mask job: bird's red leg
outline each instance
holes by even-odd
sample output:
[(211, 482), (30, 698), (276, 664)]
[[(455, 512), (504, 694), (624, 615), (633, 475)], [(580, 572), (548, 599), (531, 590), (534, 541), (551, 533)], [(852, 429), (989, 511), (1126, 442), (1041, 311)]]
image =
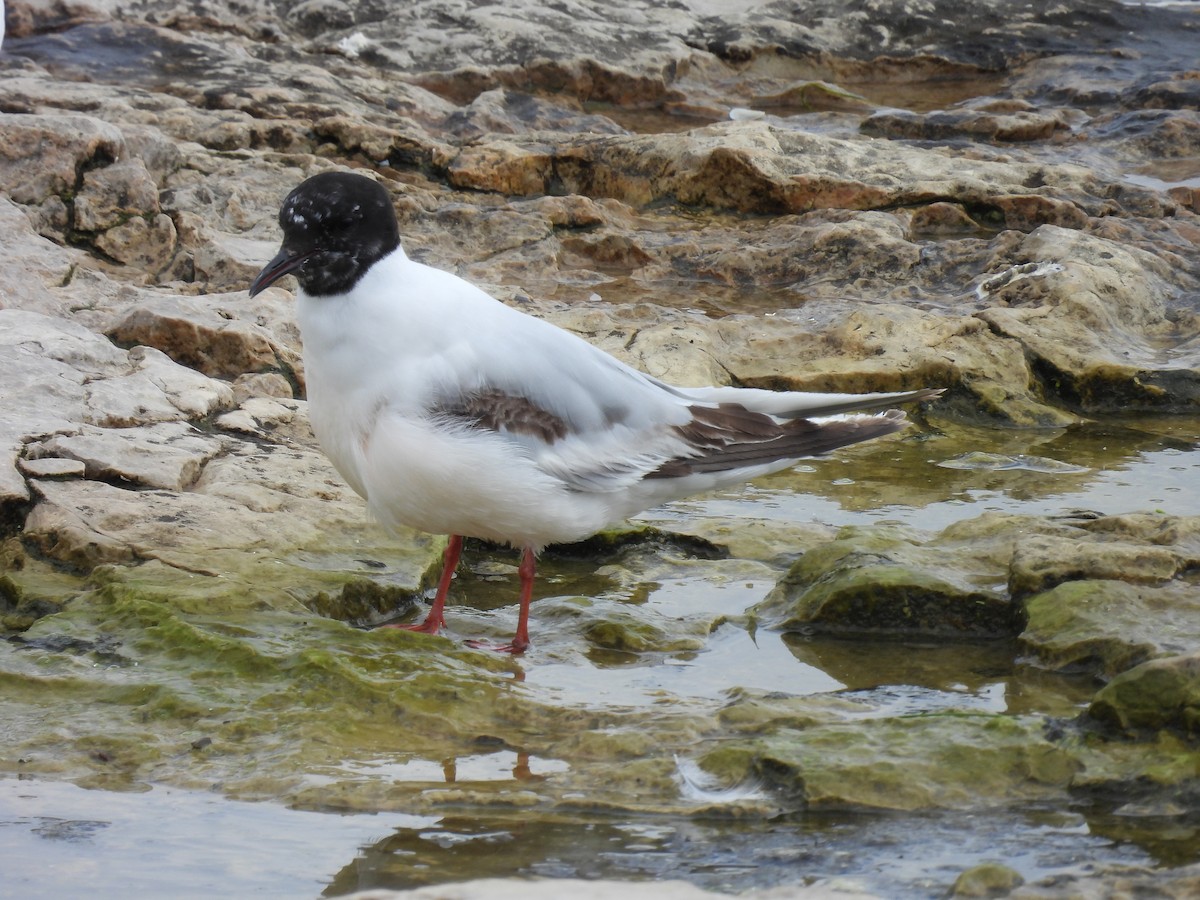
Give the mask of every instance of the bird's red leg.
[(481, 641), (470, 640), (465, 643), (476, 649), (488, 649), (500, 652), (507, 652), (516, 655), (523, 654), (530, 646), (528, 631), (529, 616), (536, 570), (536, 558), (532, 549), (526, 548), (522, 551), (521, 561), (518, 571), (521, 581), (520, 604), (518, 623), (514, 638), (509, 644), (499, 645), (491, 645)]
[(533, 589), (536, 572), (536, 558), (533, 551), (528, 547), (523, 550), (519, 571), (521, 582), (520, 605), (518, 623), (514, 638), (509, 648), (512, 653), (523, 653), (530, 645), (528, 633), (528, 626)]
[(431, 634), (437, 634), (441, 628), (445, 628), (444, 611), (445, 602), (462, 550), (463, 538), (459, 535), (451, 535), (443, 555), (443, 567), (434, 600), (426, 617), (421, 623), (411, 624), (389, 624), (381, 627), (397, 628)]

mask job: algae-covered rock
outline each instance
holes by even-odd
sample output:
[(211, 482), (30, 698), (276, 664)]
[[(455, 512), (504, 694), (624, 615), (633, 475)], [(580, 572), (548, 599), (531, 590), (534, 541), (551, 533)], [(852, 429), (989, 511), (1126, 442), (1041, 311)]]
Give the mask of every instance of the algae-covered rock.
[(785, 796), (810, 808), (866, 808), (900, 810), (982, 806), (1051, 797), (1068, 787), (1080, 764), (1070, 751), (1045, 738), (1042, 718), (949, 713), (818, 725), (801, 729), (779, 727), (767, 736), (741, 745), (737, 750), (725, 746), (701, 758), (700, 765), (731, 782), (756, 774)]
[(850, 554), (841, 559), (836, 569), (824, 573), (797, 597), (790, 613), (777, 626), (787, 630), (804, 630), (838, 634), (860, 634), (864, 633), (944, 635), (990, 637), (1012, 634), (1014, 626), (1013, 607), (1002, 597), (984, 591), (967, 591), (935, 574), (871, 557)]
[(1098, 729), (1096, 721), (1085, 717), (1083, 721), (1091, 726), (1081, 740), (1071, 742), (1071, 747), (1082, 767), (1073, 780), (1072, 792), (1075, 796), (1089, 798), (1102, 803), (1116, 803), (1115, 813), (1131, 822), (1158, 816), (1174, 817), (1200, 803), (1200, 759), (1195, 740), (1169, 730), (1115, 732), (1106, 725)]
[(657, 651), (698, 650), (703, 647), (703, 640), (698, 638), (682, 639), (673, 635), (661, 628), (632, 616), (626, 616), (623, 621), (610, 618), (588, 626), (585, 631), (586, 638), (598, 647), (605, 649), (638, 653)]
[(832, 694), (799, 697), (782, 694), (766, 694), (760, 691), (739, 690), (732, 693), (731, 702), (720, 710), (718, 721), (731, 732), (751, 735), (767, 733), (781, 728), (802, 729), (835, 722), (847, 717), (865, 716), (871, 709), (864, 703)]
[(1021, 874), (1012, 868), (999, 862), (987, 862), (962, 872), (956, 879), (952, 889), (953, 896), (972, 898), (1000, 897), (1009, 895), (1013, 889), (1022, 885), (1025, 881)]
[(1151, 660), (1118, 675), (1096, 695), (1087, 711), (1092, 720), (1129, 733), (1153, 732), (1166, 729), (1178, 732), (1192, 739), (1200, 736), (1200, 651), (1187, 654)]
[(774, 627), (807, 633), (997, 637), (1015, 634), (1019, 629), (1019, 611), (1006, 596), (976, 576), (972, 564), (949, 563), (945, 546), (926, 546), (917, 535), (882, 529), (845, 529), (836, 540), (809, 551), (789, 571), (767, 598), (751, 611)]
[(1040, 664), (1056, 669), (1081, 669), (1105, 676), (1115, 675), (1154, 657), (1169, 656), (1200, 649), (1200, 599), (1193, 585), (1178, 581), (1161, 586), (1133, 584), (1119, 580), (1085, 579), (1067, 582), (1023, 600), (1028, 623), (1020, 639)]
[[(23, 734), (4, 756), (4, 769), (32, 773), (68, 772), (77, 780), (116, 787), (135, 785), (155, 772), (179, 784), (221, 783), (227, 791), (255, 794), (269, 780), (276, 790), (296, 782), (297, 773), (373, 743), (381, 749), (402, 733), (411, 752), (440, 745), (455, 732), (465, 744), (479, 733), (508, 733), (499, 723), (506, 715), (496, 693), (508, 691), (503, 678), (479, 677), (505, 668), (501, 659), (454, 649), (452, 642), (388, 630), (364, 633), (330, 619), (312, 615), (299, 604), (271, 605), (266, 597), (249, 597), (237, 608), (180, 597), (177, 584), (112, 582), (77, 600), (59, 614), (39, 619), (16, 644), (0, 644), (6, 680), (13, 686), (5, 695), (6, 714), (15, 712), (34, 693), (41, 693), (54, 722)], [(209, 738), (205, 753), (179, 756), (192, 742)], [(280, 755), (272, 765), (257, 754), (268, 746)], [(452, 701), (461, 713), (449, 719), (440, 710)], [(256, 757), (264, 765), (246, 765)]]
[(1079, 537), (1067, 538), (1044, 535), (1022, 540), (1014, 554), (1010, 570), (1009, 588), (1014, 596), (1022, 597), (1051, 588), (1060, 583), (1087, 578), (1110, 579), (1136, 583), (1159, 584), (1167, 582), (1188, 567), (1194, 557), (1192, 553), (1181, 554), (1175, 548), (1094, 537), (1085, 526)]

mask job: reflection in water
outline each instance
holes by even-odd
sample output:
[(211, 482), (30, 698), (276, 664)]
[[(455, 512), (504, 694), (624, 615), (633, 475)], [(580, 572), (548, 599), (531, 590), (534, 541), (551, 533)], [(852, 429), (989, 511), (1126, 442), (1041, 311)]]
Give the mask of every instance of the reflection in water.
[(741, 892), (751, 886), (793, 885), (849, 876), (868, 890), (884, 891), (889, 898), (943, 896), (961, 871), (983, 861), (1000, 859), (1034, 879), (1103, 856), (1114, 863), (1145, 864), (1159, 846), (1113, 848), (1104, 837), (1094, 834), (1088, 819), (1077, 814), (1034, 810), (1026, 812), (946, 813), (911, 816), (814, 813), (768, 820), (710, 822), (670, 817), (641, 821), (589, 816), (546, 817), (474, 815), (446, 816), (434, 827), (406, 827), (366, 849), (334, 878), (324, 896), (337, 896), (369, 888), (403, 889), (487, 877), (535, 877), (614, 878), (638, 880), (683, 879), (712, 891)]
[(688, 801), (709, 806), (739, 803), (752, 800), (765, 800), (767, 796), (763, 781), (760, 777), (751, 778), (736, 784), (722, 784), (693, 761), (676, 756), (675, 761), (681, 796)]
[(1094, 695), (1095, 685), (1090, 676), (1068, 677), (1017, 664), (1018, 648), (1013, 641), (946, 643), (925, 643), (906, 641), (859, 641), (786, 634), (782, 640), (799, 662), (817, 668), (845, 685), (842, 695), (861, 701), (870, 717), (902, 715), (949, 709), (959, 709), (1014, 714), (1036, 713), (1071, 716)]
[(1182, 802), (1169, 808), (1142, 809), (1135, 803), (1126, 804), (1114, 811), (1101, 808), (1088, 813), (1090, 831), (1099, 837), (1104, 837), (1118, 844), (1131, 844), (1142, 847), (1161, 865), (1172, 866), (1192, 865), (1200, 856), (1200, 817), (1195, 808)]
[(318, 772), (306, 776), (306, 782), (314, 785), (352, 778), (393, 784), (402, 783), (417, 785), (463, 784), (532, 783), (542, 781), (550, 774), (568, 771), (569, 765), (563, 761), (533, 756), (527, 752), (499, 749), (493, 752), (472, 754), (435, 760), (409, 756), (397, 758), (340, 761), (335, 769), (326, 774)]

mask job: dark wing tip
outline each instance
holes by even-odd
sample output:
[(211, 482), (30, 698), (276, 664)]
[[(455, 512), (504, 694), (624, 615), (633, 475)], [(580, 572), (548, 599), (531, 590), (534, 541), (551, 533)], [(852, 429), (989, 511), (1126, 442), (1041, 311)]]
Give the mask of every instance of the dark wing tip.
[(769, 416), (751, 411), (737, 404), (726, 403), (715, 408), (696, 406), (690, 407), (693, 417), (690, 423), (676, 427), (676, 432), (696, 451), (695, 455), (679, 457), (667, 461), (645, 477), (652, 478), (671, 478), (700, 473), (721, 472), (813, 456), (899, 431), (910, 425), (904, 412), (896, 408), (877, 415), (851, 417), (828, 421), (797, 419), (780, 424)]

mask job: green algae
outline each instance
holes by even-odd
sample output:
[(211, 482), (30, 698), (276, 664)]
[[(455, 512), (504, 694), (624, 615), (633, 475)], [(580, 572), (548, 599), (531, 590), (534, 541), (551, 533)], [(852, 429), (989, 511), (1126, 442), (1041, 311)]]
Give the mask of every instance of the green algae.
[(27, 628), (40, 617), (60, 611), (79, 590), (80, 579), (62, 572), (41, 560), (29, 555), (18, 540), (10, 538), (0, 543), (0, 633), (19, 633)]
[(1200, 652), (1195, 651), (1187, 655), (1162, 658), (1143, 663), (1117, 676), (1096, 694), (1087, 713), (1092, 719), (1127, 733), (1156, 732), (1166, 729), (1176, 731), (1193, 740), (1200, 738)]
[(782, 630), (808, 633), (990, 637), (1012, 636), (1018, 629), (1018, 612), (1003, 593), (977, 583), (987, 579), (973, 577), (973, 566), (962, 572), (960, 557), (951, 562), (910, 530), (885, 526), (878, 528), (847, 528), (839, 532), (837, 539), (807, 552), (791, 568), (754, 612)]
[(1115, 580), (1086, 579), (1064, 583), (1024, 600), (1028, 624), (1020, 639), (1041, 665), (1056, 669), (1085, 670), (1110, 678), (1152, 658), (1200, 649), (1200, 598), (1194, 585), (1179, 582), (1158, 586), (1132, 584)]
[[(1071, 753), (1043, 737), (1044, 721), (1038, 717), (946, 713), (827, 724), (804, 729), (782, 728), (759, 740), (755, 746), (736, 751), (725, 748), (700, 760), (705, 769), (734, 780), (757, 775), (779, 792), (808, 808), (862, 808), (904, 810), (985, 806), (1043, 799), (1061, 795), (1080, 766)], [(730, 764), (752, 767), (751, 771), (729, 771)]]
[(1025, 879), (1017, 871), (1002, 863), (991, 861), (975, 866), (959, 875), (952, 888), (952, 896), (969, 898), (1005, 896), (1024, 883)]

